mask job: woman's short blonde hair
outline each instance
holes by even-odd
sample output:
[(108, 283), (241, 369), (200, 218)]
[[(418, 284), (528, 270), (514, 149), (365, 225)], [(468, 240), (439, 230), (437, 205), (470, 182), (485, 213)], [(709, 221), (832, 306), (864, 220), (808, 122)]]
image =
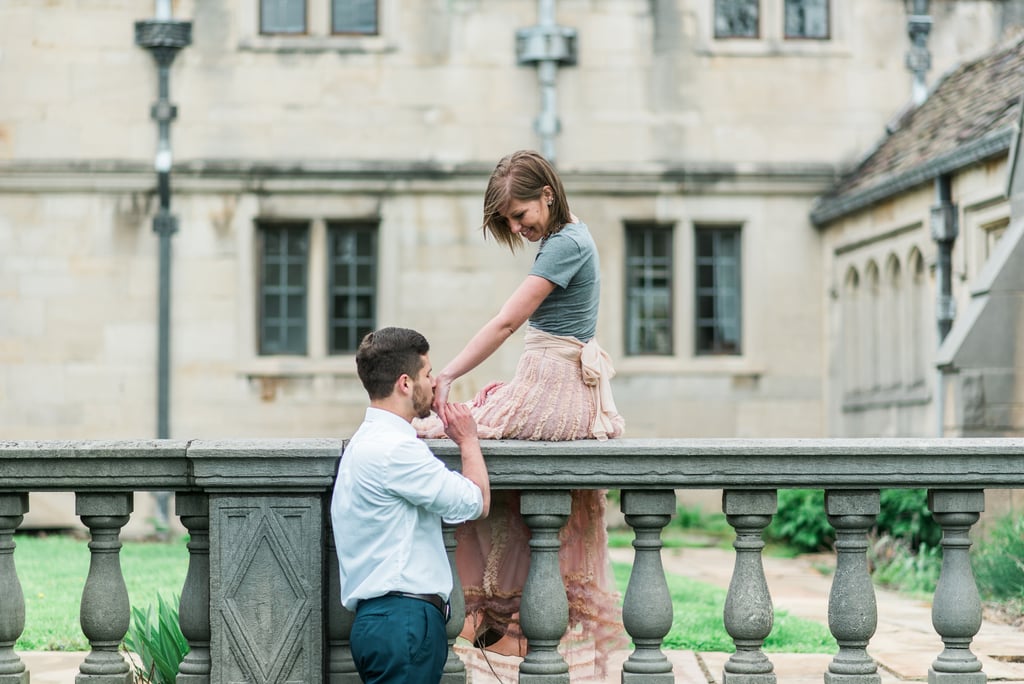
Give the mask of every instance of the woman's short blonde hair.
[(503, 214), (511, 200), (526, 201), (541, 199), (545, 186), (550, 186), (553, 194), (550, 210), (551, 223), (546, 228), (546, 234), (550, 235), (572, 221), (572, 216), (561, 180), (553, 167), (543, 156), (532, 150), (520, 150), (504, 157), (500, 160), (491, 175), (484, 197), (483, 231), (489, 233), (499, 242), (509, 247), (513, 253), (523, 245), (523, 237), (512, 232)]

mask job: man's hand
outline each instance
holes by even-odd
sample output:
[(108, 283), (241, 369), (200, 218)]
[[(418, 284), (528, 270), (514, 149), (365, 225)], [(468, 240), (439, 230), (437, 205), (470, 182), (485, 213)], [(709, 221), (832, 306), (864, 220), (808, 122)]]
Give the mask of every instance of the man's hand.
[(477, 425), (468, 406), (460, 403), (446, 403), (440, 406), (439, 414), (447, 436), (458, 445), (462, 446), (465, 440), (478, 440)]
[(487, 517), (490, 507), (490, 492), (489, 477), (481, 450), (476, 423), (468, 405), (459, 403), (447, 403), (440, 406), (439, 414), (448, 437), (459, 446), (462, 465), (462, 474), (481, 489), (483, 507), (480, 517)]

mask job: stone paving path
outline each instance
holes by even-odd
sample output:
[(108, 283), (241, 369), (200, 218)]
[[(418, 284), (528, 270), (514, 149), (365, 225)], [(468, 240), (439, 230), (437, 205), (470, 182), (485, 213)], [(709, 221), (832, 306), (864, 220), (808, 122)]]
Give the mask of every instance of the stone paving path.
[[(930, 604), (877, 589), (878, 626), (867, 652), (878, 662), (882, 684), (899, 684), (903, 682), (927, 682), (929, 666), (942, 651), (942, 644), (931, 625)], [(770, 593), (776, 607), (793, 615), (827, 624), (827, 605), (832, 577), (820, 570), (835, 566), (830, 554), (793, 559), (763, 558)], [(1024, 630), (985, 621), (970, 648), (981, 662), (989, 681), (1010, 684), (1024, 684)], [(666, 572), (687, 577), (721, 587), (727, 587), (732, 573), (734, 554), (730, 549), (702, 548), (698, 549), (664, 549), (662, 558)], [(684, 684), (721, 684), (723, 668), (730, 654), (713, 652), (667, 651), (667, 655), (673, 664), (676, 682)], [(35, 653), (20, 653), (30, 671), (32, 684), (72, 684), (85, 653)], [(770, 654), (779, 684), (821, 684), (832, 655)], [(620, 682), (621, 663), (629, 654), (624, 651), (612, 655), (608, 682)], [(612, 549), (612, 560), (631, 562), (633, 550)], [(473, 684), (487, 684), (488, 680), (478, 677)]]

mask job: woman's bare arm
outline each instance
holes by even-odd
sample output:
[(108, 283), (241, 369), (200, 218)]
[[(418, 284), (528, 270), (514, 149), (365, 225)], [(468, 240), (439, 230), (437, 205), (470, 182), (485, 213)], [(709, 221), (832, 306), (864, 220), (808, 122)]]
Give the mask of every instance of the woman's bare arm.
[(450, 387), (455, 380), (475, 368), (492, 354), (517, 330), (524, 324), (544, 300), (555, 289), (555, 284), (541, 276), (529, 275), (502, 306), (498, 313), (473, 336), (463, 349), (436, 377), (434, 406), (437, 408), (446, 403)]

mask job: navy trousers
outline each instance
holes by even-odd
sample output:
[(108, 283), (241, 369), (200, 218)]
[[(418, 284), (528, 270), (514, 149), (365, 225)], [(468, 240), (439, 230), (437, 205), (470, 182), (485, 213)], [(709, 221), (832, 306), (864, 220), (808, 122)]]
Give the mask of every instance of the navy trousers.
[(350, 645), (354, 661), (361, 678), (366, 684), (437, 684), (441, 679), (448, 649), (445, 621), (440, 611), (434, 606), (418, 599), (395, 596), (384, 596), (360, 602), (350, 635)]

